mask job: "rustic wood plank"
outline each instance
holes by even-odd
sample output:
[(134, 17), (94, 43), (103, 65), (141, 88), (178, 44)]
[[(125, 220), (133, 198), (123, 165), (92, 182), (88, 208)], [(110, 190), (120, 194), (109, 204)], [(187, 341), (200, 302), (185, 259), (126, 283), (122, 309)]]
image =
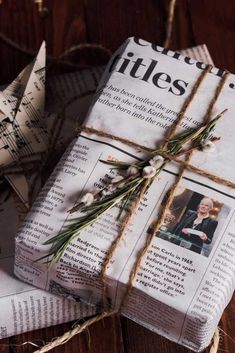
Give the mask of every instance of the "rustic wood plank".
[(176, 0), (175, 10), (175, 14), (173, 24), (172, 36), (171, 40), (170, 45), (169, 47), (174, 50), (178, 50), (183, 49), (194, 46), (198, 44), (202, 44), (195, 41), (194, 34), (192, 29), (191, 14), (189, 6), (189, 2), (186, 0), (178, 0), (177, 2)]
[(84, 15), (83, 5), (83, 1), (74, 0), (70, 0), (68, 5), (68, 2), (63, 0), (48, 0), (44, 1), (44, 5), (48, 10), (48, 12), (44, 19), (44, 28), (45, 32), (44, 35), (47, 45), (48, 52), (54, 56), (58, 56), (67, 49), (76, 44), (83, 43), (87, 41), (86, 34), (86, 27)]
[(208, 47), (216, 66), (225, 68), (232, 72), (235, 72), (235, 43), (234, 39), (235, 19), (234, 15), (235, 11), (235, 1), (208, 0), (192, 0), (188, 2), (190, 10), (192, 22), (193, 33), (196, 43), (205, 43)]
[(124, 1), (116, 0), (111, 1), (107, 0), (86, 0), (86, 11), (87, 35), (89, 42), (94, 42), (101, 43), (108, 48), (114, 51), (130, 36), (136, 36), (157, 43), (162, 43), (165, 35), (165, 24), (167, 13), (168, 1), (158, 0), (160, 1), (151, 0), (147, 2), (143, 0)]
[[(33, 51), (39, 48), (43, 38), (43, 33), (41, 20), (36, 5), (31, 1), (26, 0), (16, 1), (10, 1), (4, 0), (0, 6), (0, 32), (21, 46), (25, 47)], [(8, 83), (15, 78), (15, 77), (27, 64), (30, 60), (28, 56), (18, 52), (17, 50), (0, 41), (1, 65), (1, 84)]]
[[(74, 337), (64, 345), (57, 347), (52, 350), (53, 353), (107, 353), (111, 352), (114, 353), (123, 353), (122, 334), (119, 316), (114, 316), (105, 319), (105, 320), (98, 322), (82, 333)], [(33, 353), (37, 348), (29, 344), (27, 345), (22, 345), (23, 342), (32, 342), (40, 346), (45, 342), (49, 342), (72, 328), (72, 323), (65, 324), (59, 325), (48, 328), (22, 334), (8, 339), (0, 340), (0, 353)], [(3, 347), (1, 344), (8, 345)]]
[(225, 311), (221, 319), (219, 326), (222, 329), (220, 333), (221, 336), (220, 345), (219, 344), (220, 349), (218, 353), (221, 351), (221, 353), (224, 352), (232, 353), (235, 352), (235, 298), (233, 295), (233, 298), (230, 302)]
[(131, 353), (141, 353), (145, 352), (148, 353), (154, 353), (158, 352), (165, 353), (189, 353), (189, 350), (174, 343), (144, 328), (136, 323), (125, 318), (122, 318), (123, 337), (124, 345), (126, 349), (126, 352)]
[(11, 339), (8, 338), (0, 340), (0, 352), (3, 353), (9, 353), (10, 345), (10, 340)]

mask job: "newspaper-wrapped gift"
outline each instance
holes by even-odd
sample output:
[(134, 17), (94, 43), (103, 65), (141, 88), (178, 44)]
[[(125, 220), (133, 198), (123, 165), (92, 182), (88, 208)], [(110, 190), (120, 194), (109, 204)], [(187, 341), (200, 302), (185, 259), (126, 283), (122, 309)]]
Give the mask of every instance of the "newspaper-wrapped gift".
[[(191, 157), (190, 163), (199, 173), (186, 169), (173, 196), (171, 204), (139, 267), (129, 295), (122, 309), (123, 314), (150, 329), (197, 352), (204, 349), (209, 343), (223, 311), (232, 295), (234, 287), (234, 199), (235, 195), (234, 186), (235, 172), (233, 168), (233, 132), (235, 127), (233, 99), (235, 77), (230, 75), (225, 83), (223, 70), (210, 68), (197, 85), (206, 65), (174, 52), (135, 38), (127, 40), (113, 56), (104, 74), (86, 120), (86, 126), (91, 130), (84, 132), (69, 146), (32, 208), (18, 234), (16, 241), (15, 274), (24, 281), (54, 293), (81, 299), (98, 306), (103, 304), (103, 282), (100, 275), (105, 260), (110, 253), (110, 247), (120, 232), (123, 221), (117, 218), (123, 208), (118, 203), (81, 232), (74, 235), (65, 245), (60, 258), (49, 267), (45, 260), (53, 250), (54, 244), (44, 244), (50, 239), (65, 232), (81, 215), (67, 212), (81, 201), (89, 204), (89, 195), (102, 194), (116, 176), (118, 170), (103, 161), (123, 162), (134, 166), (146, 159), (147, 152), (125, 141), (130, 141), (155, 150), (169, 129), (173, 126), (189, 97), (193, 96), (183, 119), (178, 126), (177, 134), (200, 127), (208, 109), (212, 107), (214, 116), (228, 108), (228, 113), (216, 122), (216, 136), (221, 136), (213, 153), (203, 152), (213, 150), (205, 144), (203, 151), (197, 149)], [(119, 307), (133, 268), (141, 250), (145, 246), (149, 231), (158, 220), (161, 204), (164, 208), (164, 196), (178, 177), (179, 165), (169, 161), (154, 180), (142, 199), (122, 239), (112, 255), (105, 273), (107, 304), (114, 309)], [(202, 173), (205, 168), (208, 174)]]

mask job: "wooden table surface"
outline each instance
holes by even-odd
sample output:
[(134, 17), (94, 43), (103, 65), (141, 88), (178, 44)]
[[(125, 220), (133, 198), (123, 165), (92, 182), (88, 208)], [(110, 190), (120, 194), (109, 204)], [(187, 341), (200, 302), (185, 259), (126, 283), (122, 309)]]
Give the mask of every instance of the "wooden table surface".
[[(42, 39), (46, 39), (48, 54), (57, 57), (71, 46), (86, 42), (101, 44), (112, 52), (129, 36), (134, 35), (161, 45), (164, 41), (167, 15), (168, 0), (47, 0), (42, 3), (45, 8), (39, 13), (37, 4), (32, 0), (0, 0), (0, 59), (1, 65), (0, 84), (9, 83), (31, 59), (30, 53), (22, 53), (5, 42), (6, 37), (32, 53), (39, 48)], [(177, 0), (172, 39), (170, 49), (181, 49), (203, 43), (207, 45), (216, 66), (235, 72), (235, 0)], [(153, 353), (189, 353), (190, 351), (155, 334), (125, 318), (113, 317), (104, 320), (89, 328), (89, 332), (85, 332), (75, 337), (63, 346), (56, 348), (51, 352), (58, 353)], [(20, 344), (26, 341), (38, 342), (38, 338), (48, 341), (71, 328), (72, 323), (61, 325), (24, 334), (0, 341), (0, 353), (30, 353), (34, 351), (35, 347)], [(66, 58), (74, 63), (74, 66), (51, 65), (49, 74), (71, 70), (87, 65), (105, 64), (108, 59), (108, 54), (100, 49), (83, 49)], [(235, 300), (233, 300), (225, 311), (220, 324), (222, 331), (219, 352), (235, 353)]]

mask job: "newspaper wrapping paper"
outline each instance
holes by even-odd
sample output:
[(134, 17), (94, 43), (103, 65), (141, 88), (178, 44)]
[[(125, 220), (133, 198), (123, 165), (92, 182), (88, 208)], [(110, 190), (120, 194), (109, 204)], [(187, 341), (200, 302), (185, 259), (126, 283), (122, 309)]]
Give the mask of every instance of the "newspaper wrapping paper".
[(15, 277), (13, 273), (14, 257), (14, 236), (17, 228), (18, 220), (12, 196), (8, 198), (1, 206), (0, 219), (1, 229), (5, 229), (4, 239), (0, 238), (0, 275), (1, 279), (0, 290), (0, 303), (1, 307), (0, 324), (0, 338), (4, 338), (10, 336), (37, 329), (63, 323), (74, 320), (78, 320), (95, 314), (96, 312), (94, 307), (81, 303), (54, 295), (34, 287), (21, 281)]
[[(221, 315), (232, 295), (234, 287), (234, 200), (235, 194), (233, 190), (187, 171), (173, 201), (171, 213), (155, 239), (145, 258), (123, 312), (128, 317), (156, 332), (195, 351), (202, 351), (210, 342)], [(119, 207), (113, 209), (71, 242), (60, 261), (48, 272), (44, 261), (33, 262), (50, 251), (50, 247), (42, 244), (58, 232), (75, 216), (67, 213), (83, 194), (94, 187), (100, 189), (116, 172), (101, 163), (100, 159), (111, 159), (131, 162), (144, 157), (143, 153), (118, 142), (83, 133), (68, 148), (32, 208), (16, 239), (15, 274), (22, 280), (54, 293), (66, 296), (70, 293), (74, 298), (80, 298), (99, 307), (102, 300), (102, 283), (99, 275), (105, 255), (118, 232), (118, 225), (115, 221)], [(135, 38), (129, 38), (114, 55), (106, 70), (86, 120), (87, 126), (129, 139), (152, 148), (161, 141), (165, 131), (174, 121), (181, 107), (205, 65), (182, 55)], [(156, 218), (164, 195), (174, 181), (177, 168), (174, 164), (168, 166), (154, 182), (142, 202), (122, 242), (118, 248), (107, 271), (108, 293), (107, 302), (113, 307), (118, 307), (123, 291), (139, 249), (143, 246), (148, 228)], [(217, 102), (214, 115), (228, 107), (229, 113), (217, 124), (216, 134), (222, 137), (215, 153), (196, 152), (192, 159), (192, 164), (230, 180), (234, 180), (233, 159), (233, 137), (231, 133), (235, 127), (233, 102), (235, 78), (232, 74)], [(213, 68), (203, 82), (180, 127), (180, 131), (200, 124), (223, 73), (220, 69)], [(207, 207), (207, 214), (200, 227), (210, 241), (203, 243), (193, 231), (196, 215), (203, 207)], [(182, 237), (182, 229), (188, 229), (188, 237)]]

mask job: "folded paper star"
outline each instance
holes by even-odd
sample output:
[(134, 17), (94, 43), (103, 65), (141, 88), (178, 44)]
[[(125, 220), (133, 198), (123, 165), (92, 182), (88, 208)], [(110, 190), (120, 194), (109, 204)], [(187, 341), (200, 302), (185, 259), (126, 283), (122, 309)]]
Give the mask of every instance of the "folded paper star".
[(4, 175), (27, 208), (29, 205), (28, 194), (29, 188), (27, 180), (24, 174), (24, 168), (23, 166), (41, 158), (40, 154), (46, 151), (48, 138), (46, 129), (44, 125), (45, 85), (45, 42), (43, 42), (35, 60), (26, 67), (10, 85), (0, 92), (0, 168), (13, 167), (18, 169), (17, 174), (8, 174)]

